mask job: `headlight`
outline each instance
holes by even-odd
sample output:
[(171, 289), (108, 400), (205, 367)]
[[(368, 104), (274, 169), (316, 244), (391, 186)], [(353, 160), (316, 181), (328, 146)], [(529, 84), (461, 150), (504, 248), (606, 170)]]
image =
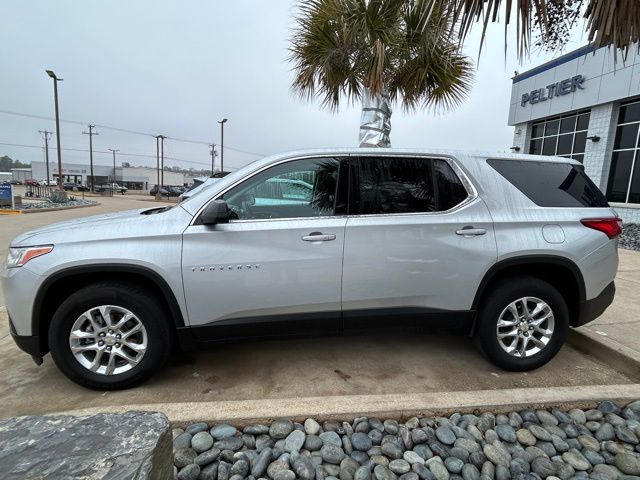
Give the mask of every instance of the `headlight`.
[(44, 246), (24, 247), (13, 248), (13, 247), (9, 248), (6, 264), (8, 268), (14, 268), (22, 266), (32, 259), (45, 254), (50, 253), (53, 249), (53, 245), (48, 245)]

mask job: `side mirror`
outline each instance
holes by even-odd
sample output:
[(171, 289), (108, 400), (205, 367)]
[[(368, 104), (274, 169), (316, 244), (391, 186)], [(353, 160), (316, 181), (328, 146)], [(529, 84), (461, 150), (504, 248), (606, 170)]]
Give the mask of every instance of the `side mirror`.
[(214, 225), (222, 223), (228, 223), (230, 215), (229, 214), (229, 209), (226, 201), (222, 200), (214, 200), (208, 204), (201, 214), (200, 217), (200, 223), (206, 225)]

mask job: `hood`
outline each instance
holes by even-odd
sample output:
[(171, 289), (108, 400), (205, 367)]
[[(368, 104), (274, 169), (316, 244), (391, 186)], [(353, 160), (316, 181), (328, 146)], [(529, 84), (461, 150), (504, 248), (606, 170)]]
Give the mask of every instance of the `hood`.
[(56, 243), (56, 241), (67, 236), (69, 230), (75, 230), (80, 229), (84, 230), (97, 228), (102, 229), (106, 227), (111, 223), (125, 223), (134, 219), (139, 220), (141, 217), (140, 213), (151, 209), (150, 208), (138, 209), (91, 216), (55, 223), (29, 231), (18, 236), (11, 242), (11, 246), (27, 246), (41, 244)]

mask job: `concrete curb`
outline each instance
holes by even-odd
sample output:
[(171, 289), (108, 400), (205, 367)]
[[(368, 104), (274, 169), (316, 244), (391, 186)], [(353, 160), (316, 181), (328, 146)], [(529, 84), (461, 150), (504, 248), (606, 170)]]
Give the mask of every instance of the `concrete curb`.
[(102, 205), (98, 202), (94, 203), (96, 204), (82, 205), (70, 206), (54, 208), (30, 209), (21, 210), (20, 212), (23, 214), (27, 214), (47, 212), (60, 211), (64, 210), (84, 208), (97, 206)]
[(640, 357), (638, 353), (627, 347), (616, 342), (608, 337), (602, 336), (583, 328), (584, 329), (570, 329), (568, 337), (568, 342), (575, 348), (583, 353), (589, 355), (606, 364), (635, 381), (640, 381)]
[(503, 413), (528, 407), (541, 408), (556, 406), (566, 409), (575, 408), (590, 408), (606, 398), (623, 404), (640, 398), (640, 384), (618, 385), (546, 388), (529, 388), (456, 392), (436, 392), (420, 394), (402, 394), (343, 396), (204, 402), (174, 403), (159, 403), (87, 408), (57, 413), (77, 415), (91, 415), (101, 412), (122, 412), (130, 410), (157, 411), (164, 413), (174, 425), (181, 426), (200, 421), (211, 423), (228, 422), (241, 426), (259, 422), (268, 422), (276, 418), (290, 418), (300, 421), (310, 417), (320, 420), (335, 419), (352, 421), (355, 417), (366, 415), (387, 418), (405, 419), (414, 416), (447, 415), (454, 412), (490, 411)]

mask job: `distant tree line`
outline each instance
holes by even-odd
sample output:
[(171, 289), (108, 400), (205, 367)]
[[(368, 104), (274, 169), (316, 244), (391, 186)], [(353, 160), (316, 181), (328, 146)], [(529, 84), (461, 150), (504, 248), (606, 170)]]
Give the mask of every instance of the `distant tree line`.
[(0, 172), (10, 172), (12, 168), (27, 168), (31, 165), (27, 163), (23, 163), (18, 160), (14, 160), (8, 156), (4, 156), (0, 157)]

